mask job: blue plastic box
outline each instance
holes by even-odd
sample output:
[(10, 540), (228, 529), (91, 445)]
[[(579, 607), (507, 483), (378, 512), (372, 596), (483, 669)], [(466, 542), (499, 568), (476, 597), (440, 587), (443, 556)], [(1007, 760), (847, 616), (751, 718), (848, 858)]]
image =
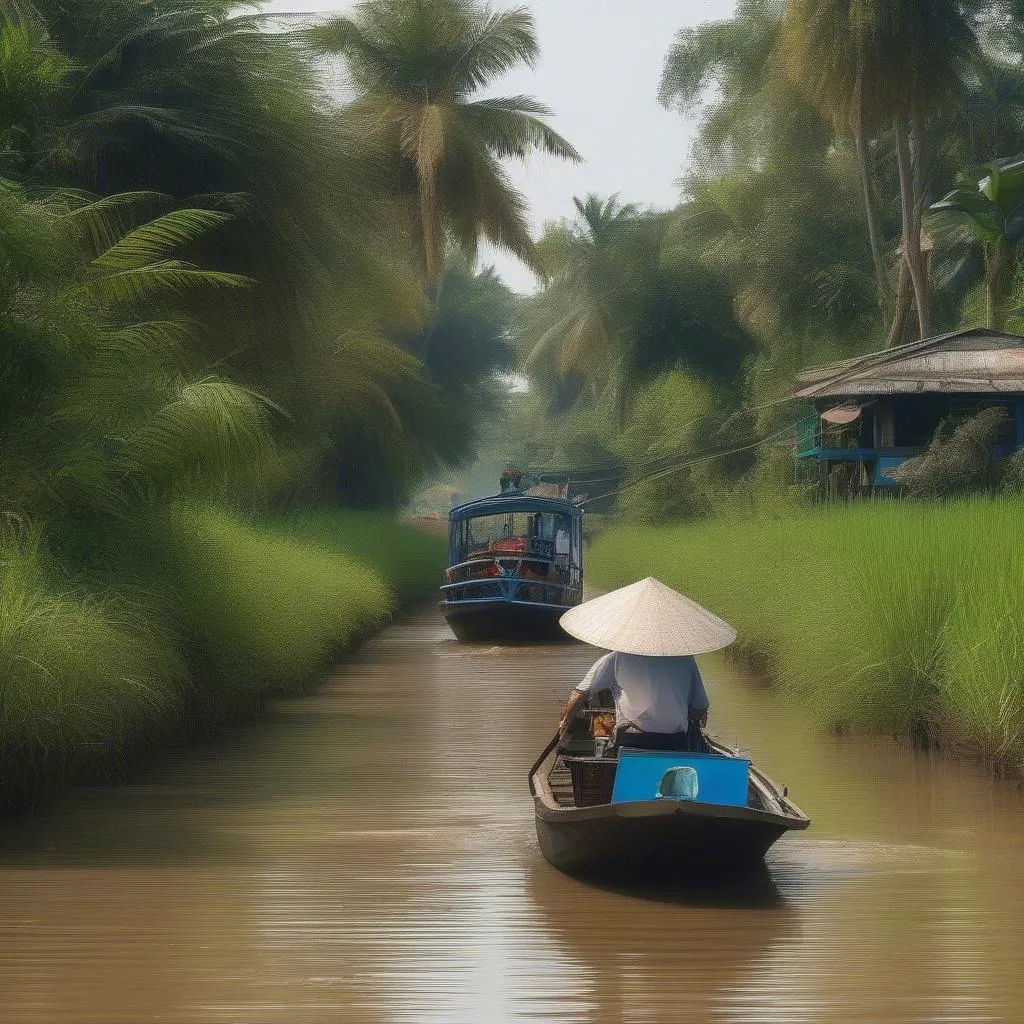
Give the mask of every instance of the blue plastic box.
[[(747, 806), (748, 799), (749, 760), (706, 754), (620, 749), (611, 803), (646, 801), (670, 794), (678, 799), (691, 799), (701, 803), (731, 806)], [(697, 774), (694, 788), (691, 772), (675, 773), (665, 783), (671, 794), (663, 793), (662, 781), (672, 768), (690, 769)]]

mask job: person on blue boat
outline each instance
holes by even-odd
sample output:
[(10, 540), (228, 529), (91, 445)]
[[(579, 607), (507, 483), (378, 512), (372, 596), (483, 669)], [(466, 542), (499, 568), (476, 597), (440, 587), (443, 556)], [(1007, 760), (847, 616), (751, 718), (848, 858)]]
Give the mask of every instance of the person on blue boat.
[(598, 659), (567, 700), (559, 728), (563, 736), (582, 702), (603, 690), (610, 691), (615, 703), (615, 745), (650, 750), (706, 750), (701, 730), (707, 719), (709, 701), (694, 656), (724, 648), (735, 640), (736, 632), (719, 618), (652, 577), (571, 609), (560, 620), (564, 630), (578, 639), (610, 652)]

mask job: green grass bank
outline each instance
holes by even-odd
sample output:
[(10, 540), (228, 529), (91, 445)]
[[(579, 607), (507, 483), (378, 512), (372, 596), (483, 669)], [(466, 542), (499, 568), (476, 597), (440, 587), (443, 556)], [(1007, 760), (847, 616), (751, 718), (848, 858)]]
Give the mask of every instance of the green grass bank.
[(1015, 774), (1024, 774), (1024, 509), (1019, 500), (981, 499), (941, 505), (886, 502), (788, 512), (771, 519), (729, 518), (664, 528), (615, 527), (596, 538), (588, 560), (589, 580), (608, 588), (653, 574), (728, 620), (740, 633), (739, 650), (757, 656), (780, 691), (832, 725), (925, 738), (954, 751), (980, 756)]
[[(313, 683), (334, 658), (386, 624), (399, 604), (425, 596), (438, 582), (444, 559), (444, 539), (374, 513), (310, 512), (268, 521), (243, 521), (219, 510), (180, 508), (145, 540), (145, 576), (136, 571), (100, 581), (70, 581), (37, 545), (8, 543), (0, 556), (0, 808), (21, 807), (62, 783), (82, 778), (107, 778), (117, 775), (129, 761), (155, 745), (203, 733), (256, 712), (267, 697), (296, 692)], [(137, 550), (125, 562), (139, 565)]]

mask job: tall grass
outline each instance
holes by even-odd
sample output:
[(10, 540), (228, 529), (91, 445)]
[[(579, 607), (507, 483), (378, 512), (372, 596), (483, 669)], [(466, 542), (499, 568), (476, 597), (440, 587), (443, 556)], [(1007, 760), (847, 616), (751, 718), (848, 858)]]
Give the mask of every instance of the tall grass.
[(334, 656), (385, 624), (397, 604), (436, 584), (444, 558), (444, 541), (384, 516), (326, 512), (260, 523), (245, 522), (219, 511), (193, 507), (178, 512), (173, 529), (160, 531), (152, 546), (149, 580), (85, 585), (67, 578), (35, 547), (10, 539), (0, 541), (0, 808), (28, 803), (56, 784), (88, 775), (109, 775), (147, 747), (176, 733), (193, 732), (253, 712), (268, 695), (292, 692), (309, 685)]
[(167, 729), (178, 717), (185, 678), (184, 663), (170, 635), (155, 621), (141, 616), (137, 610), (110, 594), (101, 596), (55, 591), (46, 582), (43, 561), (35, 550), (12, 549), (4, 550), (0, 573), (0, 804), (12, 804), (32, 798), (51, 784), (90, 768), (112, 769), (142, 739)]
[(427, 584), (437, 586), (443, 558), (443, 541), (399, 524), (386, 515), (348, 512), (311, 512), (288, 519), (260, 523), (239, 521), (223, 513), (190, 509), (180, 515), (176, 532), (175, 568), (194, 672), (201, 677), (200, 696), (223, 707), (243, 707), (268, 693), (299, 689), (336, 655), (386, 623), (400, 599), (419, 595)]
[(792, 512), (774, 519), (737, 517), (659, 529), (616, 528), (597, 537), (589, 562), (590, 579), (601, 586), (612, 586), (653, 574), (722, 615), (739, 630), (741, 647), (763, 656), (781, 689), (832, 724), (917, 736), (968, 749), (1019, 773), (1024, 768), (1024, 504), (1015, 499), (980, 499), (942, 505), (879, 502), (846, 507)]
[(285, 532), (299, 540), (330, 548), (341, 547), (348, 554), (370, 565), (398, 595), (413, 598), (434, 591), (439, 586), (440, 570), (447, 551), (447, 532), (433, 533), (423, 529), (413, 529), (405, 525), (393, 529), (386, 525), (392, 522), (388, 516), (378, 511), (361, 511), (320, 508), (301, 511), (274, 524), (278, 531)]

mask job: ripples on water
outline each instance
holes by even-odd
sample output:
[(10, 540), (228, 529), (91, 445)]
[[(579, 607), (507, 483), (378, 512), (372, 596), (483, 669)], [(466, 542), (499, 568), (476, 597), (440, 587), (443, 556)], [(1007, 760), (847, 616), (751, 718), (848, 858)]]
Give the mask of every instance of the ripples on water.
[(921, 756), (891, 743), (818, 737), (720, 661), (706, 664), (715, 730), (729, 742), (739, 739), (815, 820), (810, 832), (780, 842), (764, 875), (737, 889), (598, 888), (551, 870), (537, 851), (525, 771), (553, 730), (562, 700), (594, 656), (581, 646), (510, 648), (457, 645), (431, 612), (384, 633), (309, 698), (280, 703), (264, 720), (233, 733), (225, 742), (156, 766), (129, 787), (75, 791), (35, 820), (8, 823), (0, 843), (0, 1022), (303, 1024), (307, 1022), (638, 1022), (971, 1022), (1024, 1020), (1020, 954), (1024, 937), (1021, 796), (971, 768)]

